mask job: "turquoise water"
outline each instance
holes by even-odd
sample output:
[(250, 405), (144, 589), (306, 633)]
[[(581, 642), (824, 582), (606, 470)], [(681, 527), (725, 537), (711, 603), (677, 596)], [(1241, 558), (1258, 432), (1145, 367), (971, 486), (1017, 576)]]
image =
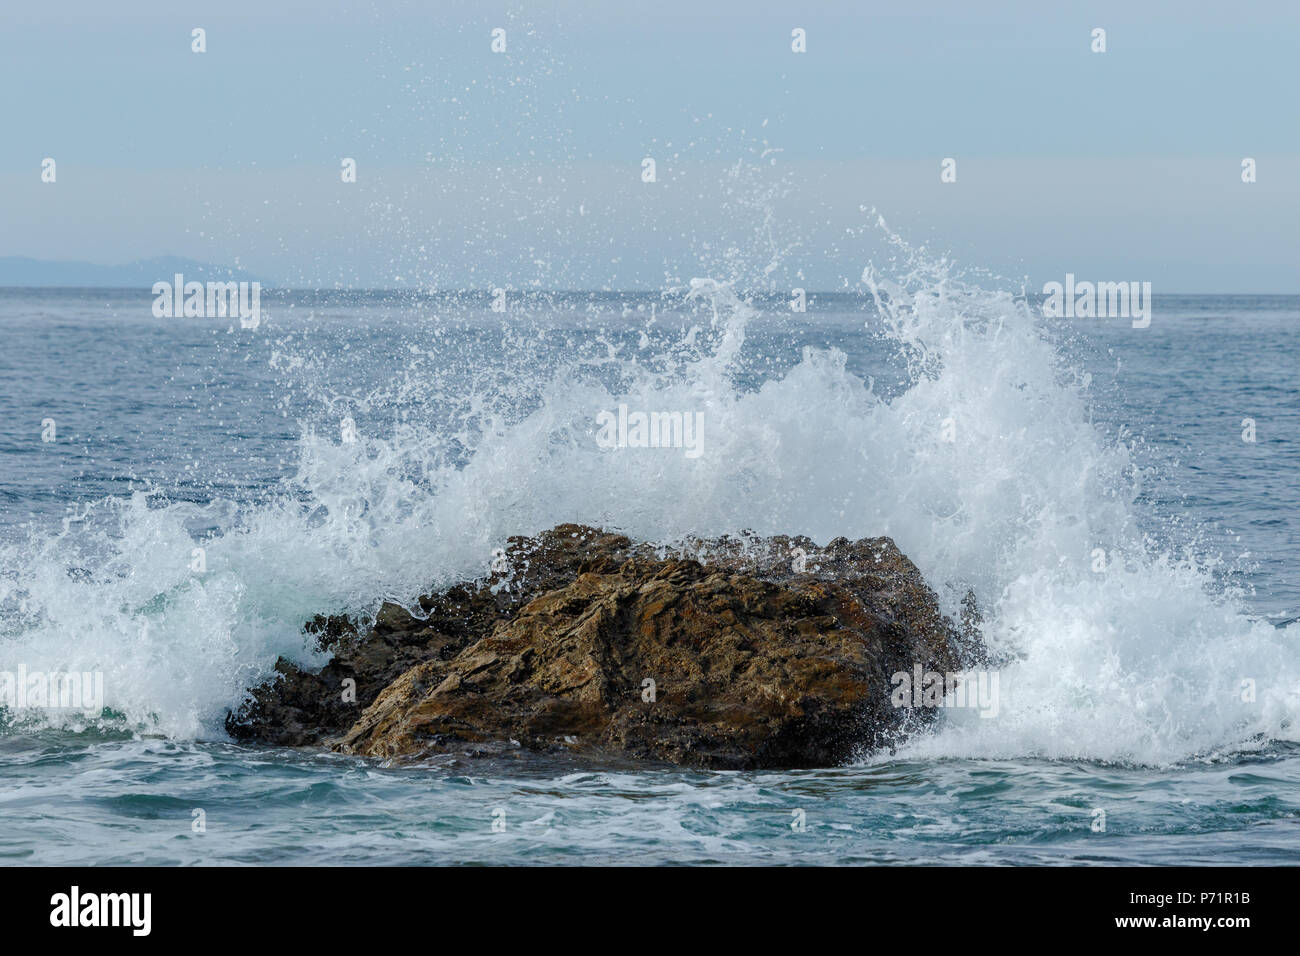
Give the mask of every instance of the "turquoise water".
[[(348, 758), (281, 751), (254, 752), (227, 744), (143, 740), (96, 744), (49, 740), (5, 746), (4, 838), (0, 850), (6, 863), (65, 864), (386, 865), (578, 863), (585, 864), (1111, 864), (1152, 865), (1293, 864), (1297, 858), (1300, 762), (1294, 745), (1244, 757), (1157, 770), (1060, 761), (889, 760), (870, 766), (776, 773), (596, 770), (525, 757), (510, 763), (449, 759), (414, 768), (384, 768)], [(1107, 810), (1105, 832), (1093, 832), (1096, 808)], [(204, 811), (204, 833), (194, 833), (195, 809)]]
[[(777, 296), (739, 303), (715, 287), (684, 297), (548, 294), (517, 300), (504, 316), (490, 312), (487, 297), (267, 294), (259, 330), (221, 319), (155, 320), (147, 294), (0, 289), (0, 669), (100, 671), (108, 710), (98, 721), (59, 711), (9, 713), (0, 741), (0, 857), (14, 863), (1294, 863), (1300, 843), (1300, 648), (1300, 391), (1296, 390), (1300, 297), (1157, 297), (1149, 330), (1118, 321), (1048, 322), (1023, 302), (937, 279), (923, 269), (896, 280), (916, 299), (906, 313), (877, 308), (870, 296), (819, 296), (799, 315)], [(998, 718), (944, 713), (934, 734), (848, 767), (784, 773), (709, 773), (668, 768), (588, 767), (522, 753), (514, 761), (446, 757), (413, 767), (231, 744), (220, 719), (282, 654), (310, 663), (299, 625), (316, 612), (368, 610), (482, 572), (502, 540), (575, 519), (658, 540), (742, 530), (830, 537), (891, 534), (922, 569), (951, 613), (969, 586), (979, 597), (1005, 690)], [(708, 445), (700, 461), (603, 455), (591, 439), (595, 411), (618, 402), (706, 411)], [(956, 442), (934, 439), (945, 418), (955, 422)], [(360, 440), (342, 441), (342, 419), (352, 418)], [(43, 420), (55, 420), (56, 440), (41, 442)], [(1255, 442), (1242, 441), (1243, 418), (1255, 421)]]

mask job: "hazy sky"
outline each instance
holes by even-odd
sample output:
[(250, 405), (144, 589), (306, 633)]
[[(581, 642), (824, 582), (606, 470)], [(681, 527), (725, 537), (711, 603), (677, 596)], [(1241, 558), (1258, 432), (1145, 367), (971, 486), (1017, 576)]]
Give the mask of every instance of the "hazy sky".
[[(654, 288), (706, 273), (751, 287), (851, 288), (881, 245), (869, 227), (874, 206), (907, 238), (1037, 288), (1070, 272), (1088, 279), (1151, 281), (1156, 292), (1300, 292), (1300, 5), (1293, 2), (789, 2), (682, 0), (550, 3), (223, 0), (219, 2), (10, 0), (0, 16), (0, 254), (115, 263), (167, 254), (231, 264), (292, 285), (473, 287)], [(357, 160), (358, 182), (341, 182), (341, 158)], [(957, 159), (957, 182), (939, 181), (944, 157)], [(1257, 160), (1258, 182), (1241, 182), (1242, 158)], [(791, 52), (791, 29), (806, 29), (807, 53)], [(192, 28), (206, 29), (207, 53), (191, 52)], [(1094, 27), (1106, 29), (1107, 53), (1090, 51)], [(641, 182), (642, 158), (655, 158), (657, 182)], [(57, 182), (41, 182), (43, 158), (56, 159)], [(494, 27), (506, 29), (506, 53), (490, 51)]]

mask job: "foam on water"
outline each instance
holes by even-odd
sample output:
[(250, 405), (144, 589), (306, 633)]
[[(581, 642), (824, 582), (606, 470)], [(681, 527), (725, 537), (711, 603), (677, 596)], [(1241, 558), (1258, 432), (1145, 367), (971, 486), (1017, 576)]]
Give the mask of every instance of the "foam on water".
[[(843, 352), (807, 348), (791, 371), (754, 389), (740, 389), (734, 375), (754, 310), (724, 282), (701, 278), (691, 284), (704, 318), (669, 357), (609, 351), (601, 370), (617, 369), (618, 387), (580, 363), (525, 370), (541, 400), (522, 420), (482, 400), (475, 405), (477, 427), (438, 430), (407, 424), (347, 444), (303, 426), (295, 475), (269, 503), (167, 503), (143, 494), (100, 502), (58, 534), (0, 548), (0, 669), (104, 671), (107, 705), (131, 726), (181, 738), (219, 736), (222, 715), (283, 654), (310, 662), (300, 624), (316, 612), (371, 610), (379, 596), (409, 602), (422, 591), (481, 573), (506, 537), (574, 520), (620, 528), (634, 537), (663, 541), (748, 530), (829, 538), (891, 535), (933, 583), (950, 613), (970, 587), (981, 604), (986, 639), (1002, 680), (998, 717), (947, 709), (936, 731), (907, 745), (913, 756), (1070, 757), (1159, 764), (1257, 746), (1267, 739), (1297, 739), (1292, 721), (1300, 701), (1297, 625), (1283, 631), (1248, 617), (1236, 596), (1214, 591), (1205, 565), (1153, 548), (1135, 514), (1144, 476), (1126, 446), (1107, 439), (1089, 418), (1086, 382), (1063, 365), (1037, 314), (1012, 293), (985, 291), (894, 238), (896, 261), (866, 268), (862, 281), (877, 299), (877, 313), (863, 316), (906, 356), (911, 385), (888, 398), (849, 372)], [(703, 455), (692, 459), (679, 450), (599, 448), (595, 416), (622, 403), (632, 410), (704, 412)], [(463, 465), (448, 464), (451, 442), (472, 450)], [(205, 548), (207, 572), (190, 572), (191, 550)], [(1242, 680), (1256, 681), (1256, 700), (1242, 701)], [(195, 527), (218, 527), (220, 533), (196, 542)], [(1106, 553), (1107, 570), (1093, 570), (1098, 548)]]

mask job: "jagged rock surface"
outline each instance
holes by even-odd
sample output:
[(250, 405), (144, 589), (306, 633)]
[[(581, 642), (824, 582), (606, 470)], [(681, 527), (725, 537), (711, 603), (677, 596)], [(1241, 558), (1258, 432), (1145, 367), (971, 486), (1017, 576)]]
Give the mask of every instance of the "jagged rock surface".
[[(711, 768), (809, 767), (839, 764), (861, 749), (890, 744), (933, 713), (890, 706), (891, 675), (920, 664), (928, 670), (953, 671), (978, 653), (978, 635), (953, 627), (914, 565), (886, 538), (833, 541), (823, 549), (804, 538), (746, 536), (689, 542), (681, 549), (656, 548), (584, 526), (564, 525), (534, 537), (510, 539), (503, 571), (419, 600), (420, 616), (386, 603), (368, 628), (342, 618), (318, 618), (307, 626), (333, 658), (316, 674), (280, 660), (277, 679), (258, 687), (226, 726), (236, 738), (286, 745), (326, 745), (347, 752), (391, 759), (449, 752), (493, 752), (512, 747), (653, 760)], [(343, 702), (346, 678), (356, 681), (356, 702)]]

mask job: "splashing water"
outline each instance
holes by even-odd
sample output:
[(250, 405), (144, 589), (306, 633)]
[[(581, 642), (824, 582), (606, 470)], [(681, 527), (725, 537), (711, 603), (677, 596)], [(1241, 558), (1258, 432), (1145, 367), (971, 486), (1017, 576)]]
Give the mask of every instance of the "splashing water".
[[(784, 373), (746, 378), (747, 331), (762, 313), (725, 281), (695, 278), (681, 303), (691, 320), (681, 334), (648, 321), (632, 343), (595, 335), (575, 358), (531, 361), (520, 346), (516, 391), (479, 385), (458, 392), (460, 410), (436, 424), (400, 417), (347, 443), (306, 420), (296, 441), (294, 474), (255, 500), (172, 501), (149, 490), (103, 499), (64, 521), (63, 530), (0, 545), (0, 669), (104, 671), (107, 705), (120, 725), (183, 739), (220, 737), (221, 718), (282, 654), (313, 663), (300, 626), (314, 613), (372, 611), (379, 598), (410, 602), (418, 593), (481, 573), (504, 538), (573, 520), (619, 528), (634, 537), (665, 542), (745, 530), (829, 538), (890, 535), (922, 570), (951, 614), (969, 588), (980, 602), (991, 663), (1001, 671), (998, 717), (948, 710), (933, 732), (908, 744), (907, 756), (1076, 758), (1159, 765), (1297, 739), (1290, 719), (1300, 702), (1300, 669), (1290, 648), (1297, 634), (1250, 618), (1239, 595), (1213, 586), (1208, 564), (1153, 545), (1135, 507), (1145, 484), (1158, 479), (1091, 421), (1086, 381), (1072, 370), (1023, 296), (980, 288), (886, 230), (895, 252), (892, 264), (867, 266), (861, 279), (875, 306), (861, 317), (906, 369), (905, 387), (890, 391), (854, 373), (843, 349), (806, 347)], [(624, 404), (632, 410), (703, 413), (703, 454), (695, 459), (671, 449), (614, 453), (596, 443), (596, 415)], [(407, 407), (439, 404), (410, 368), (398, 389)], [(1255, 700), (1242, 699), (1244, 680), (1256, 682)], [(201, 546), (205, 571), (191, 568)]]

